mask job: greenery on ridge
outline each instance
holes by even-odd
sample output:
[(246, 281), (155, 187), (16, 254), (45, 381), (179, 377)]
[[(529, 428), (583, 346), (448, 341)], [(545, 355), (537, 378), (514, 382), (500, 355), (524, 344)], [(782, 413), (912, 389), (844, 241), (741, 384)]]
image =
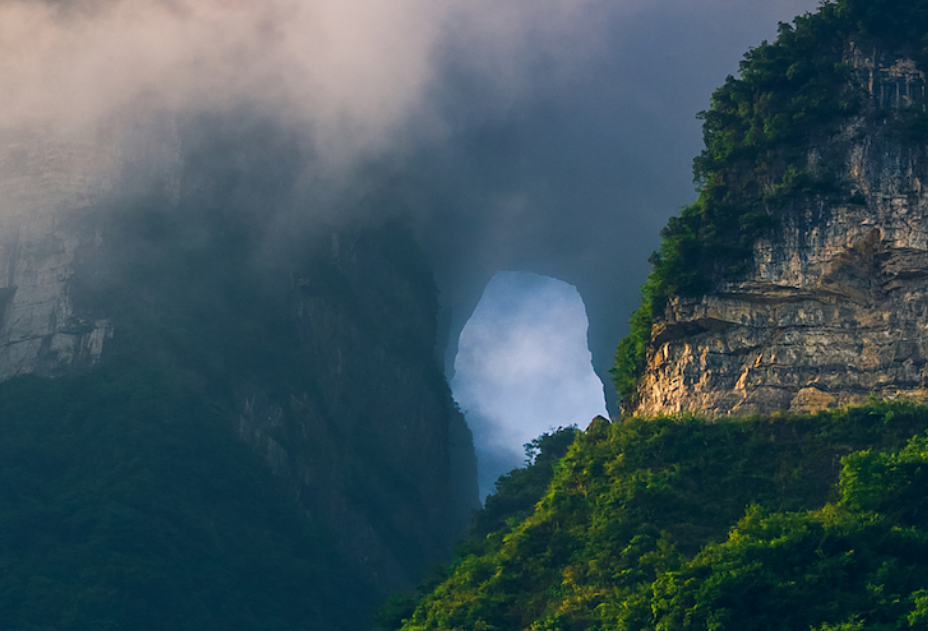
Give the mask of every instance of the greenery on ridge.
[(750, 628), (828, 631), (923, 629), (928, 617), (928, 506), (923, 485), (928, 471), (928, 408), (902, 403), (873, 403), (863, 407), (827, 411), (811, 416), (754, 417), (707, 422), (689, 416), (597, 424), (580, 433), (530, 517), (487, 536), (482, 551), (460, 554), (446, 579), (420, 598), (400, 628), (404, 630), (562, 631), (707, 629), (733, 631)]
[(545, 433), (525, 445), (526, 457), (525, 467), (515, 469), (503, 475), (496, 481), (494, 493), (487, 497), (483, 508), (475, 513), (465, 540), (459, 546), (458, 553), (475, 553), (483, 550), (488, 536), (498, 532), (524, 520), (534, 512), (535, 505), (550, 483), (557, 463), (566, 455), (578, 432), (575, 425)]
[[(494, 493), (487, 497), (483, 507), (475, 512), (466, 536), (455, 548), (455, 557), (462, 557), (486, 553), (495, 538), (507, 532), (532, 515), (539, 500), (547, 489), (554, 475), (557, 463), (566, 455), (578, 433), (576, 426), (559, 428), (544, 434), (524, 445), (526, 456), (525, 466), (503, 475), (497, 480)], [(415, 594), (402, 593), (392, 596), (376, 615), (376, 630), (381, 631), (393, 631), (401, 626), (403, 620), (412, 614), (418, 601), (447, 579), (450, 574), (451, 566), (436, 566)]]
[[(863, 95), (846, 81), (849, 69), (842, 61), (842, 52), (850, 38), (878, 41), (891, 49), (903, 50), (924, 66), (928, 58), (928, 3), (924, 0), (841, 0), (823, 3), (817, 12), (797, 17), (793, 24), (781, 23), (777, 40), (751, 49), (740, 64), (739, 77), (728, 76), (724, 85), (714, 92), (709, 109), (702, 113), (705, 148), (693, 163), (698, 198), (663, 228), (661, 247), (651, 256), (652, 270), (641, 290), (641, 304), (630, 320), (630, 333), (618, 346), (613, 376), (620, 399), (634, 404), (638, 379), (644, 371), (652, 321), (662, 314), (669, 296), (704, 294), (713, 278), (733, 278), (749, 270), (753, 244), (779, 220), (794, 198), (818, 195), (848, 195), (825, 166), (808, 166), (806, 152), (812, 140), (826, 142), (843, 120), (862, 111)], [(925, 138), (926, 118), (924, 107), (908, 112), (909, 132)]]

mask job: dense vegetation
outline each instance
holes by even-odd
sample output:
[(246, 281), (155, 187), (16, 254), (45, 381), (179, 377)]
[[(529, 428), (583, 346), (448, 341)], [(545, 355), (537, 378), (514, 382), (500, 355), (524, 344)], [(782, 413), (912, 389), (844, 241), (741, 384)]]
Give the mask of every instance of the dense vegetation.
[[(566, 455), (578, 432), (576, 427), (570, 426), (545, 433), (525, 445), (526, 462), (524, 467), (515, 469), (497, 479), (494, 493), (487, 497), (485, 504), (481, 509), (475, 512), (466, 536), (456, 547), (455, 556), (460, 557), (483, 554), (489, 551), (494, 537), (498, 537), (507, 532), (532, 515), (539, 500), (547, 489), (554, 475), (557, 463)], [(381, 608), (376, 617), (376, 630), (381, 631), (393, 631), (402, 625), (402, 621), (412, 615), (418, 602), (449, 577), (452, 569), (451, 565), (440, 565), (434, 567), (430, 575), (415, 593), (396, 594)]]
[[(840, 0), (824, 3), (817, 12), (797, 17), (793, 24), (781, 23), (778, 38), (748, 51), (740, 65), (739, 77), (731, 77), (713, 94), (709, 109), (702, 113), (705, 148), (693, 163), (698, 198), (663, 228), (661, 248), (651, 256), (652, 270), (641, 291), (641, 305), (630, 320), (630, 334), (618, 345), (613, 376), (621, 400), (634, 403), (637, 382), (644, 369), (652, 321), (661, 315), (670, 295), (700, 294), (709, 289), (711, 279), (732, 278), (749, 270), (753, 244), (789, 209), (792, 200), (800, 196), (830, 195), (845, 200), (854, 199), (824, 164), (809, 165), (806, 152), (813, 142), (825, 144), (846, 117), (863, 112), (864, 96), (846, 80), (849, 71), (841, 56), (849, 39), (878, 41), (887, 48), (904, 52), (923, 64), (928, 58), (928, 2), (921, 0)], [(924, 112), (921, 108), (904, 118), (912, 133), (924, 127)]]
[(0, 593), (0, 627), (13, 630), (66, 630), (137, 629), (141, 630), (316, 629), (353, 629), (362, 628), (372, 589), (338, 559), (325, 529), (309, 520), (292, 497), (286, 496), (264, 462), (233, 434), (227, 413), (204, 398), (198, 384), (185, 383), (184, 376), (147, 365), (112, 362), (88, 374), (49, 381), (30, 376), (0, 383)]
[(404, 631), (445, 630), (655, 630), (712, 629), (716, 631), (749, 629), (880, 630), (925, 628), (928, 618), (928, 509), (923, 488), (928, 469), (928, 409), (904, 403), (873, 403), (865, 407), (826, 411), (813, 416), (732, 419), (712, 422), (686, 417), (595, 424), (578, 436), (531, 516), (487, 536), (481, 550), (461, 553), (447, 578), (420, 600), (403, 625)]

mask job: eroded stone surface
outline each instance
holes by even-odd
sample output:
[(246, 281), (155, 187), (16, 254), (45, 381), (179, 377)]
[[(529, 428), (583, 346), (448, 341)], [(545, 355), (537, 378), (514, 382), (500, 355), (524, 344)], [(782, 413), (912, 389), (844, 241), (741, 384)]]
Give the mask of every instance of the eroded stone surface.
[(75, 270), (75, 255), (82, 246), (93, 246), (98, 236), (79, 221), (81, 215), (111, 191), (119, 155), (96, 143), (57, 138), (53, 140), (34, 134), (18, 138), (6, 137), (0, 148), (0, 380), (24, 373), (55, 375), (76, 367), (90, 366), (99, 360), (107, 339), (113, 336), (113, 328), (107, 319), (79, 313), (74, 308), (70, 293), (70, 282)]
[[(808, 167), (827, 161), (849, 194), (799, 200), (784, 214), (774, 235), (755, 244), (753, 276), (736, 283), (718, 283), (711, 294), (694, 298), (675, 298), (669, 304), (663, 319), (655, 324), (647, 371), (639, 386), (640, 402), (634, 412), (642, 415), (689, 411), (718, 416), (779, 411), (809, 411), (860, 401), (872, 394), (883, 399), (902, 397), (928, 402), (928, 196), (922, 183), (928, 180), (928, 162), (924, 146), (900, 139), (865, 113), (847, 124), (831, 146), (809, 148)], [(870, 96), (870, 110), (895, 111), (925, 99), (925, 76), (910, 59), (899, 59), (878, 50), (867, 52), (851, 46), (847, 58), (857, 80)]]

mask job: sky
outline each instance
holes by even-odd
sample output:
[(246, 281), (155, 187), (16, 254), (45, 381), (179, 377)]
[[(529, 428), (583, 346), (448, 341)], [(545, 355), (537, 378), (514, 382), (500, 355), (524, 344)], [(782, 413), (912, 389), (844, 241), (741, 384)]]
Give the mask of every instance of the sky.
[(524, 272), (499, 272), (492, 278), (474, 312), (462, 331), (451, 387), (473, 433), (477, 450), (481, 500), (492, 492), (497, 477), (525, 463), (524, 445), (543, 433), (574, 424), (583, 430), (595, 415), (606, 415), (602, 383), (593, 371), (587, 343), (587, 319), (584, 305), (576, 288), (562, 281)]
[[(260, 136), (260, 162), (279, 166), (289, 174), (274, 196), (276, 229), (268, 229), (269, 244), (320, 223), (398, 210), (410, 220), (434, 266), (442, 301), (440, 349), (451, 378), (461, 334), (497, 271), (525, 272), (561, 280), (576, 288), (586, 307), (593, 366), (603, 380), (648, 270), (647, 257), (658, 246), (660, 227), (694, 196), (690, 162), (702, 147), (698, 114), (749, 48), (776, 36), (777, 24), (819, 6), (816, 0), (263, 0), (0, 0), (0, 166), (26, 138), (85, 148), (97, 158), (59, 166), (68, 182), (100, 181), (141, 191), (167, 180), (178, 141), (206, 148), (198, 154), (230, 165), (255, 163), (250, 137)], [(244, 177), (236, 207), (261, 206), (264, 190), (249, 190)], [(0, 197), (0, 213), (30, 212), (22, 200)], [(524, 366), (538, 350), (523, 344), (525, 360), (512, 363)], [(560, 415), (532, 428), (560, 425)], [(607, 402), (615, 413), (615, 397), (607, 386)]]

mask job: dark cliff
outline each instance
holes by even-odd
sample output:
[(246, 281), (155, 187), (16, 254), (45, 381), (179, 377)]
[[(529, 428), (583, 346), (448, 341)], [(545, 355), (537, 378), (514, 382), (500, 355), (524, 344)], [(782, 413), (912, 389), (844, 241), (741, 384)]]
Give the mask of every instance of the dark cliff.
[[(9, 443), (26, 461), (43, 462), (51, 457), (37, 432), (60, 432), (71, 439), (54, 442), (69, 462), (92, 450), (89, 435), (68, 433), (68, 423), (86, 423), (119, 453), (132, 454), (118, 430), (94, 410), (112, 410), (158, 446), (165, 424), (178, 421), (205, 433), (171, 464), (175, 472), (165, 480), (156, 449), (130, 458), (171, 503), (172, 492), (206, 511), (218, 505), (218, 533), (235, 532), (250, 502), (273, 504), (293, 528), (281, 534), (275, 522), (251, 524), (259, 561), (266, 531), (297, 547), (295, 531), (318, 542), (289, 561), (259, 563), (222, 539), (212, 548), (167, 561), (150, 583), (167, 601), (138, 605), (146, 617), (162, 606), (184, 611), (186, 606), (242, 608), (242, 621), (258, 615), (253, 600), (289, 613), (299, 599), (322, 618), (268, 616), (270, 627), (356, 628), (380, 595), (415, 584), (432, 563), (444, 559), (477, 505), (475, 460), (470, 433), (455, 405), (436, 356), (437, 291), (429, 267), (409, 228), (399, 219), (294, 222), (292, 191), (303, 161), (273, 129), (261, 127), (219, 135), (222, 147), (176, 137), (164, 152), (173, 160), (168, 177), (141, 191), (96, 178), (93, 147), (48, 148), (27, 139), (7, 149), (2, 192), (21, 211), (4, 218), (1, 255), (3, 270), (0, 376), (13, 379), (2, 384)], [(202, 555), (231, 560), (230, 576), (259, 574), (268, 580), (261, 589), (217, 584), (213, 595), (166, 587), (187, 584), (186, 566), (197, 567)], [(143, 567), (163, 536), (182, 547), (188, 545), (178, 514), (166, 516), (161, 531), (141, 532), (126, 561)], [(103, 457), (97, 466), (66, 469), (76, 488), (99, 487), (126, 463)], [(0, 504), (0, 522), (41, 501), (27, 493)], [(23, 625), (32, 624), (39, 608), (12, 600), (0, 602)], [(214, 457), (228, 449), (228, 439), (250, 447), (257, 460)], [(213, 498), (185, 475), (214, 477), (227, 495)], [(34, 570), (11, 564), (11, 574), (44, 581), (47, 566), (36, 562)], [(265, 481), (237, 490), (229, 481), (245, 473)], [(55, 553), (67, 557), (72, 547), (67, 535), (56, 533)], [(34, 409), (16, 405), (25, 391), (47, 403)], [(122, 624), (122, 607), (89, 620)], [(128, 493), (122, 500), (149, 511), (149, 497)], [(138, 390), (161, 402), (149, 411), (131, 394)], [(230, 621), (218, 615), (188, 619), (221, 628)], [(48, 476), (47, 488), (56, 488), (56, 470), (37, 468), (33, 475)], [(99, 524), (88, 528), (92, 539), (106, 541)], [(271, 586), (306, 580), (306, 590)], [(72, 163), (90, 165), (79, 182)], [(18, 472), (5, 469), (6, 484), (16, 485)], [(83, 513), (105, 509), (88, 498)], [(88, 589), (122, 589), (106, 587), (91, 576)], [(58, 596), (71, 599), (71, 586), (61, 584)], [(187, 628), (165, 621), (150, 628)], [(17, 554), (9, 541), (2, 554)], [(61, 391), (82, 392), (79, 401)]]

